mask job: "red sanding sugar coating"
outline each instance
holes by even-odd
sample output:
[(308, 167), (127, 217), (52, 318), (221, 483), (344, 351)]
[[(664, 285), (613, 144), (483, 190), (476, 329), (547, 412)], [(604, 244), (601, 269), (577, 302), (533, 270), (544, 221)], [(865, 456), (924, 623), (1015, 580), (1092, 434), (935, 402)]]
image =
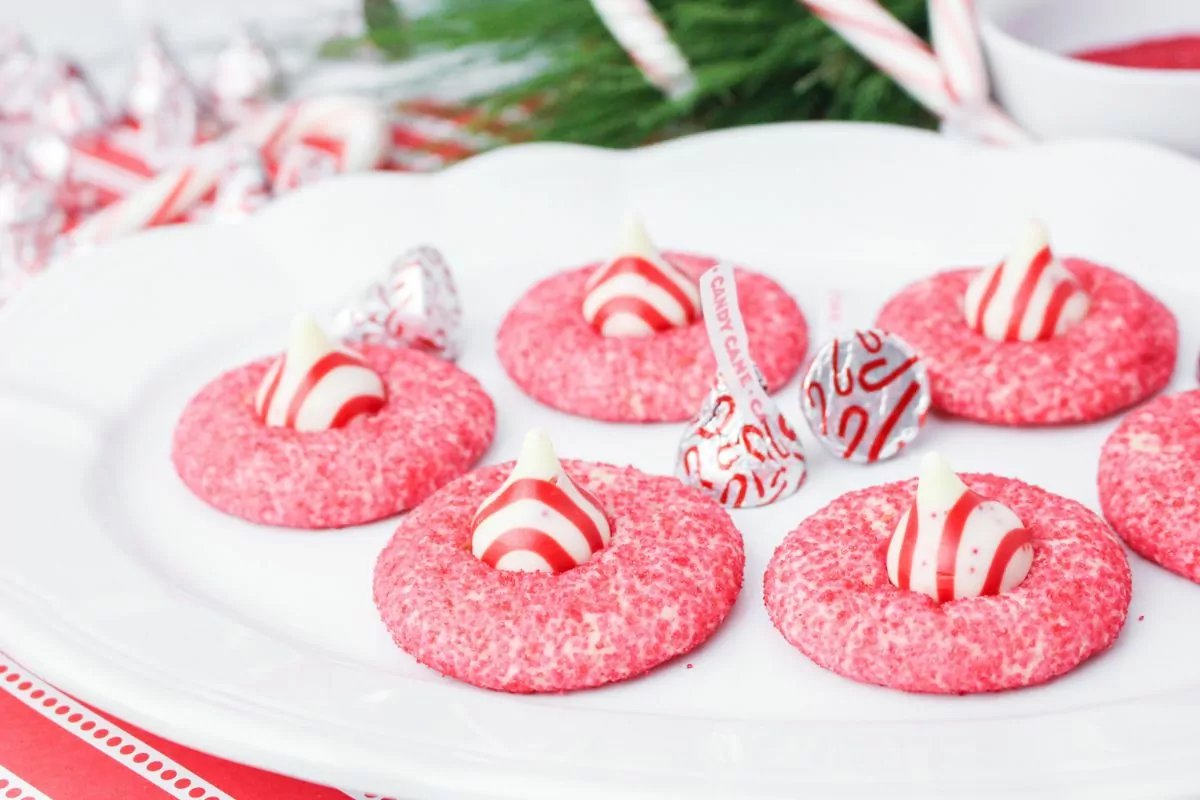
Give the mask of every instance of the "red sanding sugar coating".
[(1083, 51), (1071, 55), (1075, 59), (1116, 66), (1149, 69), (1184, 70), (1200, 70), (1200, 35), (1182, 35), (1147, 40)]
[(339, 527), (370, 522), (412, 507), (438, 488), (467, 471), (485, 453), (494, 435), (495, 413), (491, 399), (476, 380), (448, 362), (418, 351), (367, 346), (361, 350), (368, 364), (383, 377), (389, 400), (378, 413), (357, 417), (341, 428), (311, 433), (264, 425), (255, 414), (253, 399), (271, 358), (229, 371), (203, 388), (187, 405), (174, 433), (173, 462), (184, 483), (200, 498), (221, 511), (259, 523), (309, 529)]
[(1079, 259), (1064, 259), (1064, 265), (1078, 278), (1091, 297), (1086, 319), (1046, 342), (997, 342), (971, 330), (964, 320), (963, 297), (969, 281), (977, 270), (958, 270), (941, 273), (908, 287), (891, 299), (879, 314), (877, 326), (898, 334), (917, 350), (929, 371), (935, 409), (981, 422), (1011, 425), (1059, 424), (1100, 419), (1135, 404), (1165, 387), (1175, 366), (1178, 338), (1176, 321), (1170, 310), (1130, 279), (1114, 271)]
[(996, 691), (1041, 683), (1068, 671), (1115, 642), (1126, 618), (1131, 596), (1131, 574), (1124, 551), (1103, 520), (1082, 505), (1016, 480), (987, 475), (965, 474), (960, 476), (969, 487), (1012, 508), (1032, 535), (1036, 554), (1028, 576), (1013, 591), (997, 595), (958, 599), (940, 605), (923, 593), (897, 589), (888, 579), (885, 556), (890, 535), (914, 496), (916, 480), (892, 483), (846, 494), (799, 525), (776, 550), (765, 575), (765, 602), (771, 619), (787, 640), (822, 667), (855, 680), (913, 692), (960, 694)]
[(404, 518), (376, 565), (374, 585), (375, 599), (384, 622), (400, 647), (434, 670), (480, 687), (518, 693), (567, 691), (597, 686), (643, 674), (659, 664), (695, 648), (711, 636), (731, 610), (744, 578), (743, 540), (726, 511), (709, 498), (672, 478), (646, 475), (634, 469), (567, 460), (563, 467), (572, 479), (598, 497), (613, 523), (612, 542), (588, 562), (558, 575), (495, 570), (471, 554), (471, 520), (482, 500), (499, 486), (512, 467), (512, 463), (479, 470), (450, 484)]
[(1125, 417), (1103, 447), (1099, 470), (1099, 489), (1102, 510), (1112, 526), (1133, 550), (1169, 570), (1200, 584), (1200, 389), (1158, 398)]
[[(690, 419), (714, 384), (716, 365), (702, 321), (644, 338), (603, 338), (585, 320), (581, 311), (586, 280), (600, 265), (596, 264), (552, 276), (534, 286), (510, 311), (498, 332), (498, 356), (511, 378), (530, 397), (556, 409), (598, 420), (626, 422), (680, 421)], [(784, 386), (800, 368), (807, 346), (806, 322), (794, 299), (774, 281), (761, 275), (738, 269), (737, 284), (740, 305), (749, 337), (751, 354), (773, 392)], [(716, 263), (712, 259), (675, 253), (663, 254), (672, 264), (696, 278)]]

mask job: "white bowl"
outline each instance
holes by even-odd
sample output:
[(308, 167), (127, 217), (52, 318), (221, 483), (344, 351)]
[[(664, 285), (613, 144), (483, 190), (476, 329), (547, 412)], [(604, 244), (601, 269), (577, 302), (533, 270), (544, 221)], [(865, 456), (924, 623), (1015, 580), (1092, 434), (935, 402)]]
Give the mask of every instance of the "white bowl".
[(1200, 70), (1170, 70), (1117, 67), (1075, 60), (1066, 54), (1097, 47), (1171, 35), (1200, 34), (1200, 0), (981, 0), (979, 7), (981, 35), (998, 100), (1021, 125), (1040, 139), (1105, 135), (1150, 141), (1200, 155)]

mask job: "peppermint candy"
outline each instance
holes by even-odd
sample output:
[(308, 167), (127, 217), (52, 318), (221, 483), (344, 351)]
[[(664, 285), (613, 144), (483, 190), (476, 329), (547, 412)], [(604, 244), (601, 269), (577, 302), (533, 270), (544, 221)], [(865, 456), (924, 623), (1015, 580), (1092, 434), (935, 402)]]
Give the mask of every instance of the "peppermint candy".
[(1077, 279), (1054, 256), (1048, 241), (1048, 232), (1044, 224), (1034, 221), (1029, 224), (1020, 240), (1004, 262), (976, 275), (968, 285), (964, 299), (964, 311), (967, 324), (978, 333), (997, 341), (1045, 341), (1063, 333), (1086, 316), (1090, 302), (1089, 296)]
[(377, 412), (386, 402), (386, 389), (382, 379), (358, 354), (335, 348), (314, 320), (305, 313), (294, 319), (287, 351), (270, 366), (261, 383), (255, 399), (255, 410), (261, 421), (272, 427), (284, 427), (302, 431), (317, 431), (342, 427), (358, 415)]
[(695, 281), (664, 259), (649, 239), (639, 220), (631, 216), (626, 223), (617, 256), (592, 274), (587, 281), (582, 309), (585, 320), (601, 335), (607, 337), (639, 337), (693, 324), (700, 316), (700, 298)]
[(859, 330), (848, 336), (835, 338), (818, 352), (802, 384), (801, 408), (818, 440), (839, 457), (857, 463), (869, 463), (892, 457), (917, 436), (924, 423), (931, 401), (930, 383), (924, 366), (914, 351), (900, 338), (883, 330)]
[(945, 459), (935, 452), (923, 458), (914, 502), (901, 518), (889, 542), (886, 559), (889, 580), (898, 588), (924, 593), (940, 603), (962, 598), (998, 594), (1010, 591), (1023, 581), (1030, 569), (1034, 555), (1031, 534), (1012, 510), (969, 489), (958, 477)]
[(560, 573), (587, 562), (610, 542), (611, 526), (599, 500), (577, 484), (564, 472), (546, 432), (534, 429), (528, 433), (513, 471), (499, 488), (482, 503), (472, 522), (472, 553), (487, 565), (502, 570)]

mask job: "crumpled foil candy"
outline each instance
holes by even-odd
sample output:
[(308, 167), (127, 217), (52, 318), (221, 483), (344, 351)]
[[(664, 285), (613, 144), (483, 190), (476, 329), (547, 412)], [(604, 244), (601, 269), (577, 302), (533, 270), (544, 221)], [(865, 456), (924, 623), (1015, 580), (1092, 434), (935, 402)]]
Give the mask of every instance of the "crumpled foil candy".
[(359, 298), (343, 308), (336, 317), (335, 330), (338, 335), (350, 342), (409, 347), (429, 352), (447, 360), (454, 360), (460, 352), (460, 328), (462, 311), (458, 292), (449, 268), (439, 251), (430, 246), (421, 246), (406, 252), (391, 265), (387, 278), (368, 287)]

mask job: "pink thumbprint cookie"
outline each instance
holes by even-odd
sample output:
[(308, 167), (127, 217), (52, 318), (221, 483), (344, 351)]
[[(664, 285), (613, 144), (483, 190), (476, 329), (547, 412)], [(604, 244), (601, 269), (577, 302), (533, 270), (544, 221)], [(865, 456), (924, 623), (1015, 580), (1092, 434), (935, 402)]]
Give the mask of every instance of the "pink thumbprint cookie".
[[(539, 282), (515, 304), (502, 323), (497, 339), (497, 353), (507, 373), (527, 395), (546, 405), (576, 415), (605, 421), (628, 422), (684, 421), (690, 418), (708, 393), (717, 367), (701, 317), (698, 277), (717, 262), (712, 258), (656, 250), (637, 223), (630, 221), (616, 256), (609, 261), (563, 272)], [(762, 275), (740, 269), (736, 271), (737, 289), (754, 362), (773, 391), (782, 387), (799, 371), (807, 346), (807, 323), (795, 301), (778, 283)]]
[(496, 415), (491, 399), (474, 378), (435, 356), (408, 349), (368, 346), (356, 351), (332, 345), (309, 318), (298, 316), (287, 351), (281, 357), (254, 362), (225, 373), (204, 387), (186, 406), (175, 430), (172, 458), (180, 478), (199, 498), (220, 511), (258, 523), (308, 529), (335, 528), (370, 522), (413, 507), (438, 488), (466, 472), (490, 446)]
[(1076, 257), (1059, 260), (1050, 249), (1044, 227), (1034, 224), (1006, 259), (993, 269), (947, 271), (905, 288), (885, 305), (878, 318), (877, 326), (898, 334), (918, 351), (930, 375), (935, 409), (985, 423), (1012, 425), (1047, 425), (1098, 420), (1135, 404), (1164, 388), (1175, 366), (1178, 336), (1176, 321), (1171, 311), (1127, 276)]
[(1200, 505), (1197, 501), (1197, 488), (1200, 484), (1200, 389), (1159, 397), (1126, 416), (1104, 445), (1099, 465), (1099, 487), (1101, 506), (1105, 516), (1116, 531), (1133, 550), (1155, 563), (1192, 581), (1200, 583)]
[(478, 470), (448, 485), (405, 517), (376, 564), (373, 593), (383, 621), (400, 648), (436, 671), (480, 687), (514, 693), (559, 692), (588, 688), (640, 675), (706, 641), (730, 613), (744, 578), (743, 540), (726, 511), (708, 497), (673, 478), (646, 475), (634, 469), (575, 461), (560, 463), (534, 431), (517, 462)]
[(846, 494), (801, 523), (776, 550), (764, 578), (765, 602), (770, 618), (786, 640), (820, 666), (854, 680), (912, 692), (950, 694), (990, 692), (1040, 684), (1069, 671), (1114, 643), (1125, 621), (1131, 597), (1131, 573), (1122, 547), (1103, 520), (1080, 504), (1014, 479), (976, 474), (957, 475), (928, 455), (919, 480), (887, 484)]

